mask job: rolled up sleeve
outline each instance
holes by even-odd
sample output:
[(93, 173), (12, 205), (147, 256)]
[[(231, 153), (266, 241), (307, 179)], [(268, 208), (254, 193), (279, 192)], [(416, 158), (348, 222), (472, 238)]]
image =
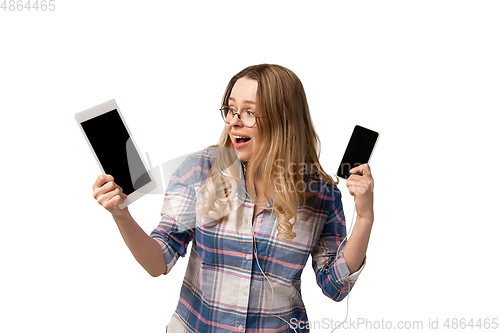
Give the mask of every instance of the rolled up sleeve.
[(317, 243), (312, 253), (313, 263), (313, 267), (315, 271), (317, 283), (324, 294), (335, 301), (340, 301), (345, 298), (354, 285), (365, 265), (365, 260), (358, 271), (351, 273), (344, 258), (343, 251), (346, 241), (342, 242), (346, 235), (346, 230), (345, 219), (342, 206), (340, 191), (334, 185), (332, 190), (327, 193), (327, 206), (326, 208), (329, 214)]
[(165, 262), (167, 267), (166, 274), (171, 270), (180, 256), (185, 256), (187, 249), (189, 243), (192, 239), (196, 222), (196, 194), (193, 186), (185, 183), (179, 173), (177, 172), (172, 175), (165, 197), (161, 213), (161, 220), (158, 226), (152, 232), (150, 236), (154, 239), (161, 245)]

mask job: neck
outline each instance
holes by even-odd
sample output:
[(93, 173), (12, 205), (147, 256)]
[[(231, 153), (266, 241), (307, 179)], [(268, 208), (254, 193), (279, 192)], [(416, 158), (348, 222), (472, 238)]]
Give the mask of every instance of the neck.
[[(261, 177), (260, 179), (260, 177), (254, 179), (254, 184), (256, 199), (259, 203), (262, 202), (265, 204), (267, 201), (265, 194), (265, 184)], [(268, 196), (270, 197), (272, 193), (272, 187), (270, 183), (267, 189)]]

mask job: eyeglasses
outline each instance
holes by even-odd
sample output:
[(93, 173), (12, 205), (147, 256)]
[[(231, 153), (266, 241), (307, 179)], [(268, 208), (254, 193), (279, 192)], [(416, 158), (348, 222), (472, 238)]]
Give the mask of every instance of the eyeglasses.
[(220, 109), (223, 120), (229, 125), (236, 115), (240, 119), (244, 126), (248, 127), (252, 127), (256, 125), (257, 118), (263, 118), (266, 116), (260, 116), (262, 117), (255, 116), (255, 112), (251, 109), (242, 109), (238, 114), (235, 110), (228, 106), (224, 106)]

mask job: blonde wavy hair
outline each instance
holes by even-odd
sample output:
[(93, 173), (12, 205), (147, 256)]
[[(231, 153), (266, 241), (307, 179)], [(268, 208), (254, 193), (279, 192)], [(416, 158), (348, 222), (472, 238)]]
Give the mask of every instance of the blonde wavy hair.
[[(232, 89), (237, 80), (244, 77), (258, 81), (255, 112), (262, 117), (257, 119), (261, 144), (246, 165), (246, 185), (249, 197), (255, 204), (254, 179), (261, 178), (272, 184), (272, 194), (265, 189), (265, 197), (272, 206), (265, 209), (271, 210), (276, 214), (278, 222), (277, 230), (279, 239), (292, 240), (297, 235), (293, 230), (300, 205), (306, 201), (306, 194), (304, 174), (319, 174), (324, 181), (337, 184), (323, 169), (319, 162), (320, 142), (312, 123), (305, 92), (300, 80), (292, 71), (279, 65), (262, 64), (248, 67), (237, 74), (229, 81), (222, 100), (222, 105), (228, 105)], [(201, 215), (208, 217), (216, 223), (222, 222), (232, 209), (232, 203), (237, 195), (240, 177), (241, 165), (235, 162), (237, 158), (233, 144), (225, 127), (218, 144), (217, 157), (211, 167), (210, 176), (200, 190), (203, 197), (197, 208)]]

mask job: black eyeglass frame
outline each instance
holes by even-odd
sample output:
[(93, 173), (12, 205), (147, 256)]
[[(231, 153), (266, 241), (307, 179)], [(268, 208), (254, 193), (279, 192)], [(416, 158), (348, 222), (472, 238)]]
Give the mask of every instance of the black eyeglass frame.
[[(252, 126), (248, 126), (244, 124), (239, 113), (232, 112), (234, 117), (234, 115), (237, 115), (239, 119), (245, 127), (251, 128), (255, 126), (257, 123), (257, 119), (260, 118), (264, 118), (268, 116), (255, 116), (255, 111), (251, 109), (243, 109), (245, 110), (249, 110), (253, 113), (255, 118), (255, 122)], [(226, 108), (230, 109), (227, 111), (230, 112), (231, 112), (232, 109), (228, 106), (222, 106), (220, 109), (221, 115), (225, 123), (230, 124), (230, 122), (227, 122), (225, 116), (224, 118), (224, 113), (223, 109)]]

